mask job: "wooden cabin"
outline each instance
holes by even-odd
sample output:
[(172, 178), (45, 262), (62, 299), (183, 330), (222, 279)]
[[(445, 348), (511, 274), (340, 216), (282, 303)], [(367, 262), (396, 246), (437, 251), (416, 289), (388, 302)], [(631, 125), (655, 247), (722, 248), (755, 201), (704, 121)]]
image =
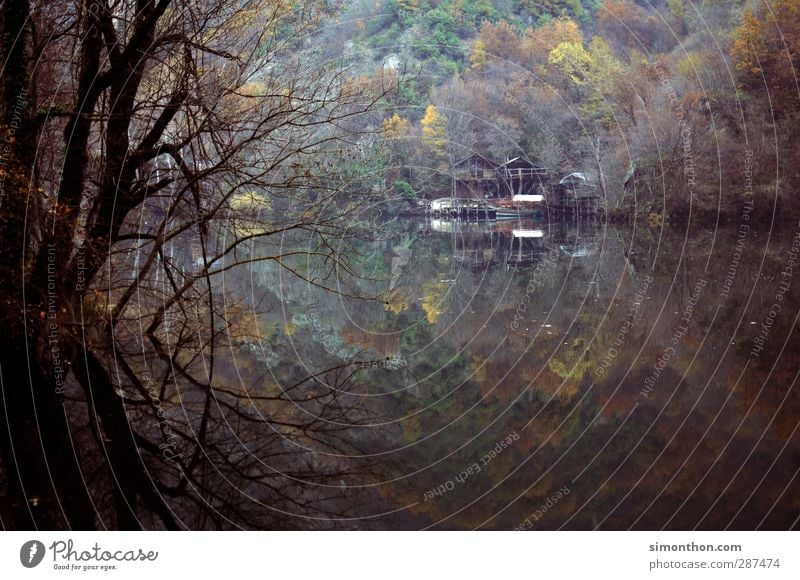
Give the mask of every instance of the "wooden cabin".
[(510, 159), (500, 165), (477, 153), (456, 163), (454, 167), (454, 196), (460, 198), (494, 199), (499, 198), (510, 198), (516, 195), (544, 195), (549, 177), (547, 169), (539, 163), (520, 157)]
[(497, 170), (500, 183), (500, 197), (509, 197), (517, 195), (544, 195), (549, 177), (547, 169), (539, 164), (527, 159), (519, 157), (509, 160), (499, 166)]
[(498, 191), (498, 164), (478, 154), (473, 155), (456, 163), (454, 167), (454, 189), (455, 197), (484, 199), (488, 197), (497, 197)]

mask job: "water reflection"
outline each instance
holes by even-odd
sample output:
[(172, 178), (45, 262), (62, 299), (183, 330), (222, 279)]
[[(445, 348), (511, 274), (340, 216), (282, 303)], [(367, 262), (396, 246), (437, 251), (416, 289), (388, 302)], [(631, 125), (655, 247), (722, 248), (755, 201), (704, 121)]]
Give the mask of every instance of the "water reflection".
[(348, 527), (579, 529), (789, 528), (797, 519), (798, 454), (797, 334), (794, 330), (798, 312), (796, 288), (781, 293), (779, 314), (769, 315), (790, 255), (793, 232), (755, 231), (731, 280), (729, 264), (736, 231), (700, 231), (684, 236), (579, 222), (483, 222), (394, 220), (381, 225), (375, 239), (356, 243), (359, 272), (348, 287), (380, 297), (369, 301), (324, 292), (302, 281), (282, 279), (276, 292), (274, 270), (258, 266), (254, 294), (273, 297), (281, 305), (261, 315), (260, 326), (271, 328), (270, 356), (279, 361), (274, 380), (288, 380), (289, 369), (299, 365), (313, 373), (337, 364), (351, 364), (357, 373), (358, 391), (349, 395), (364, 405), (364, 424), (348, 432), (354, 443), (353, 461), (376, 461), (381, 467), (370, 480), (349, 483), (367, 497), (359, 515), (389, 514), (346, 523)]

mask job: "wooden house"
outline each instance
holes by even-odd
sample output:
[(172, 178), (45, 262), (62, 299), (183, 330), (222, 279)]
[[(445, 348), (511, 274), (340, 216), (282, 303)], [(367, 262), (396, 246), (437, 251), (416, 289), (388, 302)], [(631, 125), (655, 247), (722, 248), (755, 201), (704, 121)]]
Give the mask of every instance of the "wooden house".
[(453, 179), (453, 197), (473, 199), (511, 199), (515, 197), (540, 196), (534, 200), (539, 202), (546, 193), (549, 176), (547, 169), (540, 164), (520, 157), (510, 159), (500, 165), (479, 154), (474, 154), (455, 164)]
[(458, 162), (454, 166), (454, 190), (455, 197), (464, 198), (474, 198), (483, 199), (487, 197), (496, 197), (498, 192), (498, 164), (478, 154), (474, 154), (469, 157)]
[(517, 195), (533, 195), (545, 193), (549, 177), (547, 169), (539, 164), (527, 159), (518, 157), (509, 160), (499, 166), (497, 170), (500, 187), (500, 197), (511, 197)]

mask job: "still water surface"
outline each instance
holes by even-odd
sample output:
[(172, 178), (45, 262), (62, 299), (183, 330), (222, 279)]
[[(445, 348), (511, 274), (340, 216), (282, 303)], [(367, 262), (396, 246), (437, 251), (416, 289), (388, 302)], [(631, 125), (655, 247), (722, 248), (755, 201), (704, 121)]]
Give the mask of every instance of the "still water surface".
[(313, 376), (342, 363), (355, 371), (350, 399), (364, 409), (361, 424), (345, 430), (354, 452), (340, 461), (370, 464), (370, 476), (341, 482), (362, 505), (354, 513), (367, 517), (337, 524), (346, 528), (627, 529), (788, 528), (797, 523), (800, 461), (797, 318), (800, 275), (796, 271), (797, 230), (755, 226), (672, 232), (574, 221), (506, 221), (473, 223), (397, 219), (375, 223), (375, 237), (350, 246), (359, 275), (340, 282), (337, 295), (279, 273), (270, 266), (253, 266), (243, 287), (257, 308), (261, 340), (237, 353), (241, 368), (253, 357), (270, 381), (287, 382), (304, 371)]

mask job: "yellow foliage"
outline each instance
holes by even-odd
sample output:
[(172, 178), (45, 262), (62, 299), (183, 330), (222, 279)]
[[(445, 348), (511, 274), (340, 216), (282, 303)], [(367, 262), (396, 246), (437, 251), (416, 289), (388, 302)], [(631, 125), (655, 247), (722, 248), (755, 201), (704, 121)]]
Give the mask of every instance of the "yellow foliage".
[(583, 84), (588, 78), (591, 66), (591, 56), (585, 49), (581, 43), (567, 42), (562, 42), (549, 53), (549, 64), (564, 73), (570, 80), (576, 84)]
[(673, 17), (681, 19), (685, 17), (686, 11), (685, 4), (683, 0), (667, 0), (667, 4), (669, 12)]
[(579, 381), (583, 376), (592, 366), (584, 355), (585, 340), (579, 338), (574, 340), (568, 345), (562, 346), (552, 358), (549, 364), (549, 370), (563, 379)]
[(694, 78), (703, 71), (703, 57), (696, 53), (689, 53), (676, 64), (676, 71), (682, 76), (688, 78)]
[(609, 73), (617, 73), (622, 69), (621, 64), (613, 54), (610, 48), (604, 39), (599, 36), (595, 36), (589, 44), (589, 52), (592, 71), (597, 78), (606, 78)]
[(487, 57), (485, 43), (479, 38), (475, 43), (470, 54), (470, 58), (471, 68), (476, 70), (486, 65), (487, 61)]
[(265, 90), (263, 83), (257, 82), (250, 82), (243, 85), (238, 91), (241, 95), (250, 97), (262, 95), (264, 94)]
[(436, 149), (442, 149), (446, 144), (446, 125), (444, 117), (438, 111), (434, 105), (428, 105), (425, 115), (421, 121), (423, 142), (430, 147)]
[(269, 216), (263, 215), (272, 209), (271, 200), (265, 195), (251, 191), (246, 191), (237, 194), (232, 197), (229, 203), (230, 211), (230, 223), (235, 234), (240, 237), (250, 236), (265, 233), (269, 230), (265, 225)]
[(731, 52), (735, 59), (735, 66), (739, 70), (755, 74), (760, 74), (762, 70), (759, 63), (763, 60), (765, 48), (763, 25), (749, 10), (743, 14), (740, 26), (733, 31)]
[(396, 113), (391, 117), (384, 120), (382, 124), (382, 131), (384, 136), (388, 139), (395, 139), (400, 137), (407, 132), (409, 124), (407, 120), (401, 117)]
[(271, 201), (266, 195), (248, 190), (234, 195), (230, 201), (230, 206), (233, 210), (256, 212), (267, 209), (271, 209), (272, 206)]
[(415, 442), (424, 435), (420, 417), (419, 415), (414, 415), (404, 419), (401, 423), (403, 431), (403, 435), (404, 441), (408, 441)]
[(570, 19), (560, 18), (549, 23), (537, 29), (526, 29), (523, 46), (525, 54), (530, 58), (536, 59), (541, 57), (546, 58), (549, 53), (562, 43), (582, 44), (582, 37), (577, 23)]
[(472, 379), (479, 383), (483, 383), (486, 381), (487, 371), (487, 365), (485, 364), (485, 358), (480, 355), (472, 355), (471, 358), (470, 369), (472, 373)]
[(550, 65), (558, 69), (577, 85), (587, 85), (601, 93), (607, 93), (610, 89), (614, 80), (621, 74), (622, 67), (620, 63), (612, 53), (610, 48), (601, 37), (595, 37), (589, 44), (588, 51), (581, 43), (566, 42), (560, 44), (550, 52), (549, 59)]
[(417, 0), (397, 0), (397, 4), (400, 9), (409, 12), (416, 12), (419, 8)]
[(423, 284), (422, 289), (423, 300), (422, 301), (422, 307), (426, 314), (427, 321), (432, 325), (437, 323), (440, 312), (440, 308), (442, 308), (444, 298), (449, 288), (448, 283), (438, 282), (428, 282)]

